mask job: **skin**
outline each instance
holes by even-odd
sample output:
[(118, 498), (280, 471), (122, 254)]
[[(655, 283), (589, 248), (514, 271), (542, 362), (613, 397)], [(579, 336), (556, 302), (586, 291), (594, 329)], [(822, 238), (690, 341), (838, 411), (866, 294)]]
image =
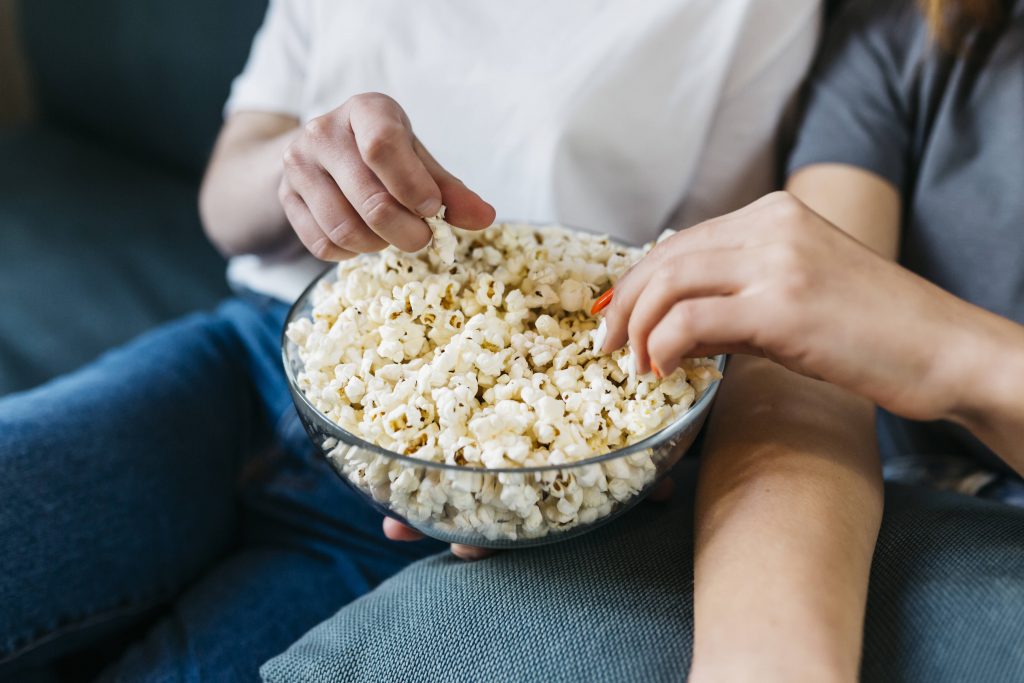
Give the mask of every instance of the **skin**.
[(229, 117), (219, 137), (200, 194), (200, 212), (210, 240), (226, 255), (272, 251), (296, 235), (309, 252), (321, 260), (336, 261), (379, 250), (391, 244), (406, 251), (416, 251), (426, 246), (432, 236), (422, 217), (435, 215), (444, 202), (447, 222), (465, 229), (482, 229), (494, 223), (495, 210), (437, 162), (415, 136), (407, 116), (394, 100), (377, 92), (353, 96), (339, 107), (302, 125), (292, 117), (254, 112), (238, 112)]
[[(882, 509), (881, 482), (872, 429), (873, 402), (910, 417), (951, 419), (969, 428), (1023, 472), (1024, 417), (1012, 391), (1024, 378), (1024, 334), (1020, 327), (958, 300), (887, 261), (896, 254), (900, 205), (895, 189), (873, 175), (847, 167), (814, 166), (791, 178), (788, 194), (778, 194), (668, 240), (620, 282), (608, 310), (609, 349), (630, 339), (644, 370), (652, 360), (668, 373), (684, 355), (726, 351), (750, 354), (734, 357), (713, 415), (699, 483), (695, 556), (695, 653), (692, 680), (856, 680), (868, 570)], [(495, 210), (435, 162), (413, 134), (407, 117), (389, 97), (366, 93), (302, 127), (293, 117), (244, 112), (232, 115), (221, 133), (201, 191), (200, 208), (210, 240), (225, 254), (265, 253), (297, 238), (317, 257), (332, 261), (392, 244), (417, 250), (430, 239), (421, 220), (443, 202), (453, 225), (476, 230), (492, 223)], [(398, 541), (421, 537), (392, 519), (384, 522), (385, 534)], [(486, 551), (456, 545), (454, 554), (478, 560)]]
[(652, 362), (669, 372), (681, 356), (729, 351), (749, 354), (733, 358), (710, 424), (696, 499), (694, 680), (857, 680), (868, 572), (883, 506), (880, 470), (873, 431), (873, 404), (914, 419), (949, 419), (970, 429), (1019, 471), (1023, 471), (1024, 408), (1012, 392), (1024, 378), (1024, 328), (953, 297), (892, 263), (898, 244), (900, 205), (896, 189), (875, 175), (850, 167), (818, 164), (795, 174), (784, 192), (669, 239), (619, 282), (607, 312), (610, 350), (628, 338), (642, 370)]
[(729, 352), (766, 357), (792, 371), (839, 386), (901, 416), (915, 420), (950, 420), (969, 428), (1018, 471), (1024, 470), (1020, 438), (1024, 435), (1024, 407), (1013, 394), (1013, 384), (1020, 379), (1023, 327), (965, 302), (885, 258), (827, 220), (789, 192), (769, 195), (743, 209), (684, 231), (663, 242), (621, 279), (607, 312), (608, 332), (605, 350), (610, 352), (629, 340), (640, 372), (647, 371), (653, 362), (667, 374), (677, 367), (681, 357)]
[(283, 174), (282, 155), (285, 149), (299, 134), (299, 122), (292, 117), (273, 114), (243, 112), (232, 115), (225, 123), (218, 137), (199, 193), (199, 210), (207, 237), (222, 254), (229, 256), (246, 253), (260, 254), (275, 250), (295, 239), (276, 194)]
[[(298, 237), (309, 251), (323, 260), (337, 260), (384, 248), (391, 239), (400, 249), (417, 250), (429, 242), (429, 233), (419, 217), (435, 214), (442, 202), (446, 205), (446, 220), (460, 227), (475, 230), (492, 224), (495, 210), (438, 164), (414, 136), (408, 117), (395, 101), (384, 95), (369, 93), (354, 96), (340, 107), (302, 126), (294, 117), (262, 112), (237, 112), (227, 120), (219, 136), (200, 191), (200, 211), (208, 238), (225, 255), (270, 252)], [(384, 533), (394, 541), (419, 540), (423, 535), (391, 518), (384, 519)], [(492, 553), (486, 549), (453, 544), (452, 553), (465, 560), (476, 560)], [(654, 502), (671, 496), (670, 481), (648, 497)], [(374, 217), (382, 213), (395, 222), (378, 222)]]
[[(868, 574), (882, 510), (882, 484), (870, 402), (827, 384), (800, 376), (765, 358), (733, 356), (711, 418), (701, 464), (695, 508), (695, 640), (691, 680), (851, 681), (857, 679)], [(888, 258), (896, 255), (900, 211), (899, 196), (890, 185), (854, 168), (817, 166), (815, 172), (791, 180), (789, 190), (817, 208), (852, 235)]]
[[(431, 233), (421, 217), (435, 215), (443, 202), (448, 222), (464, 229), (482, 229), (494, 223), (495, 210), (436, 161), (414, 135), (407, 115), (394, 100), (377, 92), (353, 96), (341, 106), (303, 126), (293, 117), (261, 112), (238, 112), (229, 117), (220, 133), (200, 191), (199, 208), (208, 239), (225, 255), (270, 253), (297, 238), (315, 256), (323, 260), (340, 260), (385, 248), (389, 243), (409, 252), (419, 250), (429, 242)], [(394, 520), (385, 519), (384, 532), (394, 540), (415, 540), (423, 536)], [(489, 553), (483, 549), (455, 545), (451, 551), (464, 559), (478, 559)]]

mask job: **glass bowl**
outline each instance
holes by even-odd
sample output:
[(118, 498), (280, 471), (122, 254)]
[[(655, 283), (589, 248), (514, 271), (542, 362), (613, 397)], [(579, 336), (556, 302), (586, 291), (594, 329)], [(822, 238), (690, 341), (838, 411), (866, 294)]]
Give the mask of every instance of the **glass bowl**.
[[(568, 464), (547, 466), (497, 469), (425, 461), (381, 448), (343, 429), (316, 408), (303, 393), (297, 379), (303, 365), (296, 344), (283, 335), (282, 342), (283, 361), (291, 395), (307, 433), (341, 478), (378, 510), (440, 541), (492, 548), (509, 548), (539, 545), (572, 538), (612, 521), (643, 500), (692, 445), (710, 410), (719, 382), (714, 380), (687, 411), (670, 424), (633, 445)], [(319, 283), (335, 281), (337, 270), (332, 267), (310, 284), (290, 310), (284, 329), (296, 320), (311, 317), (314, 292)], [(724, 370), (725, 356), (715, 358), (718, 371)]]

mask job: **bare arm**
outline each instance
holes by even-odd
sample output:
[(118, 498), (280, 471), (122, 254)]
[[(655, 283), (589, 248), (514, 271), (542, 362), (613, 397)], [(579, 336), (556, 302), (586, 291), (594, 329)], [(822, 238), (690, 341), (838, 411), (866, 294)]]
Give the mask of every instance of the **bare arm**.
[(882, 510), (882, 493), (871, 406), (835, 387), (801, 377), (766, 360), (736, 356), (717, 402), (701, 467), (696, 506), (694, 680), (755, 680), (806, 681), (856, 680), (869, 569)]
[[(1020, 400), (1020, 387), (1024, 385), (1024, 326), (958, 299), (933, 287), (932, 298), (945, 307), (942, 330), (933, 338), (920, 340), (941, 349), (936, 367), (942, 372), (932, 381), (950, 400), (934, 409), (932, 414), (920, 415), (922, 419), (946, 419), (960, 424), (979, 438), (1019, 473), (1024, 474), (1024, 401)], [(886, 202), (870, 187), (885, 184), (880, 179), (862, 170), (843, 165), (815, 165), (796, 173), (789, 183), (790, 191), (827, 219), (849, 232), (883, 256), (895, 259), (898, 234), (886, 230), (891, 220), (886, 216), (898, 216), (899, 210), (894, 193)], [(854, 232), (847, 228), (858, 214), (860, 226)]]
[(947, 418), (967, 428), (1020, 474), (1024, 477), (1024, 402), (1021, 398), (1021, 388), (1024, 384), (1024, 326), (979, 309), (974, 309), (973, 325), (958, 331), (963, 334), (961, 345), (964, 350), (961, 358), (967, 363), (953, 382), (964, 389), (965, 393)]
[[(803, 377), (765, 359), (734, 356), (712, 419), (700, 475), (696, 513), (694, 679), (725, 680), (855, 680), (858, 671), (869, 570), (882, 511), (882, 487), (873, 426), (873, 405), (835, 386)], [(818, 211), (879, 252), (891, 258), (896, 254), (899, 214), (898, 194), (874, 177), (849, 168), (823, 168), (795, 176), (788, 189)]]
[(695, 556), (695, 679), (849, 680), (855, 678), (869, 562), (881, 510), (877, 460), (870, 429), (870, 407), (852, 394), (913, 420), (956, 419), (976, 433), (1013, 466), (1024, 471), (1024, 405), (1016, 394), (1024, 378), (1024, 327), (965, 302), (892, 262), (899, 205), (893, 188), (869, 173), (839, 166), (810, 167), (793, 178), (789, 193), (775, 193), (735, 212), (674, 235), (660, 244), (617, 283), (608, 313), (607, 351), (629, 339), (640, 371), (673, 372), (681, 356), (728, 352), (767, 357), (789, 370), (833, 384), (826, 388), (757, 359), (738, 359), (716, 411), (699, 488)]
[(298, 121), (290, 116), (253, 112), (239, 112), (229, 117), (219, 136), (201, 188), (199, 202), (201, 216), (208, 238), (225, 255), (265, 252), (294, 237), (278, 198), (278, 189), (283, 173), (282, 154), (299, 133)]
[(316, 258), (339, 261), (357, 254), (377, 251), (391, 244), (406, 251), (416, 251), (427, 244), (432, 234), (422, 217), (434, 215), (445, 203), (447, 222), (466, 229), (483, 229), (494, 221), (494, 209), (441, 166), (413, 134), (411, 123), (397, 101), (378, 93), (357, 94), (335, 109), (300, 126), (293, 117), (244, 111), (231, 116), (221, 132), (200, 195), (200, 209), (209, 239), (225, 254), (268, 252), (294, 234)]

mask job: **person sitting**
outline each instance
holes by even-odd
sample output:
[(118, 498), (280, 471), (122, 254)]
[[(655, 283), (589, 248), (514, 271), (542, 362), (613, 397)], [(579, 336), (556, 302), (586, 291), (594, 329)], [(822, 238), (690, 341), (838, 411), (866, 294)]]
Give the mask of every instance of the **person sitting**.
[(201, 190), (200, 209), (209, 237), (230, 259), (228, 276), (238, 295), (215, 310), (170, 323), (52, 383), (0, 400), (0, 570), (1, 674), (19, 670), (77, 648), (95, 647), (146, 623), (146, 635), (110, 662), (104, 676), (117, 680), (251, 680), (260, 665), (330, 614), (415, 560), (442, 549), (438, 542), (390, 543), (383, 534), (381, 517), (341, 484), (308, 442), (291, 403), (280, 362), (279, 339), (287, 306), (328, 261), (393, 246), (416, 251), (430, 238), (423, 220), (445, 203), (451, 223), (467, 229), (486, 229), (496, 216), (579, 225), (638, 243), (739, 207), (775, 187), (776, 132), (816, 47), (819, 7), (812, 0), (744, 0), (720, 4), (686, 0), (480, 4), (463, 0), (348, 2), (272, 0), (246, 67), (232, 88), (226, 119)]

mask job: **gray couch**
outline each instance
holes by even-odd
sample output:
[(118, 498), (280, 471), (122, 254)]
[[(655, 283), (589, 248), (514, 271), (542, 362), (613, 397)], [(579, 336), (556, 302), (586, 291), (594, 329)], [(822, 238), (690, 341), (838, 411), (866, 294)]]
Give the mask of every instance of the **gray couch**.
[(0, 394), (28, 388), (73, 368), (150, 327), (191, 310), (208, 307), (227, 294), (223, 262), (203, 237), (196, 209), (198, 182), (221, 119), (221, 110), (232, 77), (240, 71), (266, 6), (265, 0), (181, 0), (170, 4), (135, 0), (0, 0), (0, 223)]
[[(21, 0), (17, 21), (12, 21), (13, 0), (0, 0), (0, 375), (0, 394), (24, 389), (77, 366), (143, 330), (192, 309), (208, 307), (226, 294), (222, 262), (203, 238), (195, 209), (200, 172), (220, 121), (220, 108), (263, 15), (266, 0)], [(680, 491), (669, 506), (647, 506), (594, 534), (560, 546), (506, 554), (475, 564), (462, 564), (443, 554), (412, 566), (369, 595), (344, 608), (262, 669), (271, 683), (308, 681), (483, 680), (681, 680), (689, 663), (692, 633), (692, 491), (697, 463), (685, 460), (677, 473)], [(1021, 511), (953, 495), (891, 487), (868, 604), (864, 680), (1019, 680), (1024, 673), (1024, 560)], [(20, 42), (34, 106), (15, 97), (21, 85), (13, 36)], [(72, 674), (87, 670), (79, 659)]]

